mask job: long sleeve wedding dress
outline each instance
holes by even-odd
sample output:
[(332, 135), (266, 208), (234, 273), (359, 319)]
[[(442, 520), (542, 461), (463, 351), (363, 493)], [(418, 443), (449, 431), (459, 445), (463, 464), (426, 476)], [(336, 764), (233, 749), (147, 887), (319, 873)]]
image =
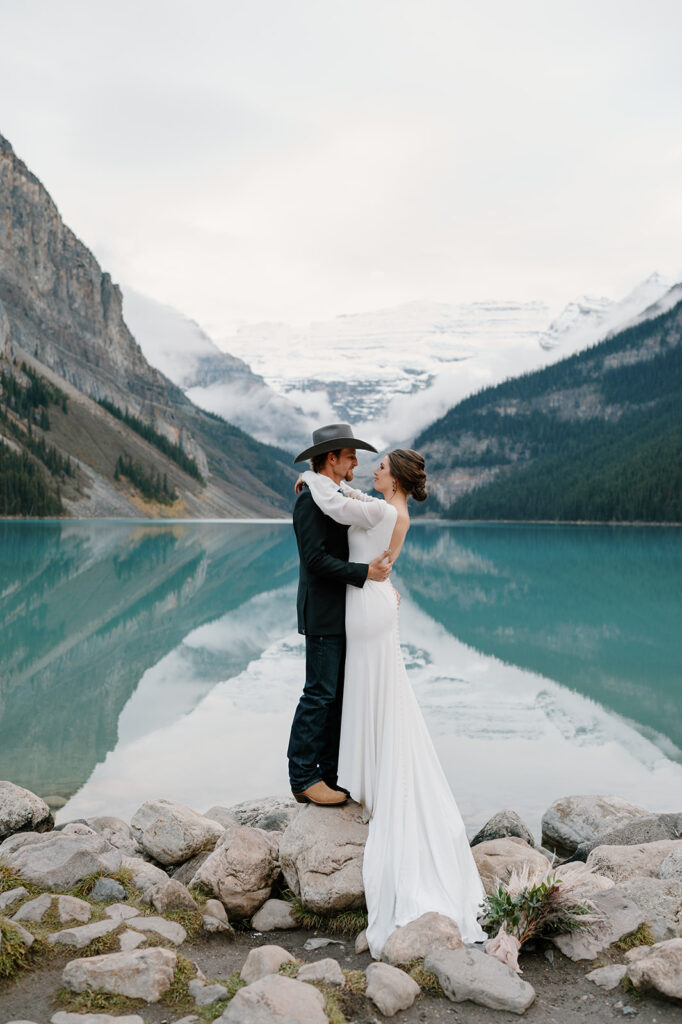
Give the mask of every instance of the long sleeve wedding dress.
[[(363, 860), (363, 878), (368, 914), (367, 938), (371, 954), (378, 959), (391, 932), (428, 912), (436, 911), (457, 921), (464, 943), (483, 941), (487, 936), (477, 921), (477, 913), (485, 894), (468, 841), (462, 817), (441, 766), (403, 664), (398, 631), (398, 601), (392, 583), (367, 581), (362, 588), (346, 587), (346, 629), (347, 647), (339, 761), (339, 782), (369, 814), (369, 832)], [(398, 514), (390, 503), (353, 491), (342, 494), (328, 477), (307, 470), (302, 476), (320, 510), (338, 522), (349, 525), (349, 560), (368, 563), (388, 548)]]

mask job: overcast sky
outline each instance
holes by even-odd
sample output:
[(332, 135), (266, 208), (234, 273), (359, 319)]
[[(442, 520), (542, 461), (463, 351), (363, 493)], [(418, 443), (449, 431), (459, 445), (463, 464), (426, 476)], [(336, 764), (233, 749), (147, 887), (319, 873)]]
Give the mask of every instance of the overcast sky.
[(545, 299), (554, 311), (582, 293), (619, 297), (653, 270), (674, 276), (682, 267), (682, 4), (677, 0), (143, 0), (31, 0), (0, 0), (0, 130), (49, 190), (63, 217), (117, 280), (181, 309), (218, 337), (239, 321), (280, 320), (299, 323), (421, 299), (452, 302), (489, 299)]

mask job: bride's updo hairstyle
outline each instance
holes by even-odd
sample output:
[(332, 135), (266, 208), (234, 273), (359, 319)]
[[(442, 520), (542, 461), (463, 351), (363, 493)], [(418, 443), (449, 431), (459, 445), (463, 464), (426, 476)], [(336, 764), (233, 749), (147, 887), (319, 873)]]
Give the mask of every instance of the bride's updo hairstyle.
[(408, 495), (417, 501), (423, 501), (427, 499), (425, 463), (423, 458), (417, 451), (406, 449), (396, 449), (388, 453), (388, 459), (391, 473)]

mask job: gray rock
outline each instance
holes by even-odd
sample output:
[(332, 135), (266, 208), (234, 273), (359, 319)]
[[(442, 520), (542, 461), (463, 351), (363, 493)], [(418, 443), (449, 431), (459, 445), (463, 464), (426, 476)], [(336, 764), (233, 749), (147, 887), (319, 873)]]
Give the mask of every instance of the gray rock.
[(0, 911), (4, 911), (29, 895), (28, 891), (24, 886), (19, 886), (0, 894)]
[(46, 802), (28, 790), (7, 781), (0, 781), (0, 842), (13, 834), (24, 832), (43, 832), (52, 828), (54, 824), (54, 818)]
[(682, 840), (671, 840), (667, 839), (636, 845), (617, 845), (613, 846), (601, 845), (594, 848), (587, 857), (586, 864), (598, 873), (611, 878), (617, 883), (639, 876), (657, 877), (662, 864), (669, 854), (676, 848), (682, 847)]
[(106, 877), (100, 877), (95, 884), (90, 894), (91, 899), (97, 902), (118, 902), (128, 899), (128, 894), (125, 888), (117, 880)]
[(229, 922), (228, 916), (224, 906), (219, 900), (213, 899), (207, 899), (204, 908), (206, 913), (221, 921), (227, 925)]
[(164, 799), (145, 802), (131, 819), (131, 829), (138, 844), (151, 856), (162, 864), (169, 865), (182, 863), (203, 850), (213, 849), (224, 830), (218, 823), (199, 814), (187, 806)]
[(147, 938), (145, 934), (127, 928), (120, 934), (119, 941), (119, 946), (122, 951), (127, 951), (137, 948), (147, 942)]
[(139, 915), (140, 911), (135, 907), (124, 904), (114, 904), (107, 907), (104, 912), (106, 917), (119, 922)]
[(51, 1020), (51, 1024), (144, 1024), (143, 1019), (137, 1015), (114, 1016), (107, 1014), (89, 1013), (83, 1014), (60, 1011), (52, 1016)]
[(408, 963), (415, 959), (421, 959), (438, 949), (456, 949), (463, 946), (460, 930), (454, 920), (438, 913), (429, 912), (404, 926), (395, 929), (386, 942), (381, 955), (382, 960), (394, 965)]
[(24, 921), (37, 923), (41, 922), (52, 905), (53, 895), (44, 893), (39, 896), (23, 904), (13, 916), (13, 921)]
[(283, 900), (273, 899), (268, 899), (252, 918), (251, 925), (254, 930), (261, 932), (267, 932), (275, 930), (286, 930), (298, 928), (291, 903)]
[(419, 985), (405, 972), (393, 966), (383, 963), (372, 963), (366, 968), (367, 985), (366, 996), (373, 1001), (382, 1014), (386, 1016), (392, 1016), (401, 1010), (409, 1008), (413, 1004), (420, 992)]
[(603, 950), (623, 936), (637, 929), (644, 922), (644, 914), (637, 904), (631, 899), (620, 894), (613, 888), (594, 895), (591, 900), (597, 913), (601, 915), (601, 921), (590, 930), (585, 930), (554, 936), (552, 941), (566, 956), (575, 961), (583, 959), (592, 960)]
[(608, 991), (618, 987), (622, 979), (627, 972), (627, 965), (614, 964), (599, 968), (587, 973), (585, 977), (600, 987)]
[(96, 939), (115, 931), (119, 926), (119, 922), (106, 919), (78, 927), (64, 929), (49, 935), (48, 942), (52, 945), (64, 945), (76, 948), (84, 948)]
[(230, 924), (223, 921), (210, 914), (204, 914), (202, 917), (204, 931), (210, 934), (225, 934), (233, 938), (235, 934), (234, 930)]
[(297, 976), (297, 980), (304, 982), (312, 982), (316, 981), (344, 988), (345, 984), (345, 978), (338, 961), (332, 958), (328, 958), (309, 964), (304, 964), (299, 970)]
[(659, 814), (646, 813), (614, 827), (610, 827), (580, 844), (574, 854), (575, 859), (586, 860), (590, 852), (596, 847), (602, 845), (614, 845), (633, 846), (668, 839), (676, 840), (682, 838), (682, 813), (676, 814), (663, 813)]
[(150, 892), (151, 902), (158, 913), (165, 914), (172, 910), (197, 910), (196, 902), (189, 892), (186, 886), (172, 877), (170, 880), (156, 887)]
[(649, 813), (647, 809), (629, 802), (617, 796), (589, 795), (574, 795), (557, 799), (545, 813), (542, 818), (542, 844), (551, 849), (555, 849), (561, 854), (572, 855), (582, 843), (593, 840), (602, 833), (636, 818)]
[(17, 932), (22, 943), (28, 948), (32, 946), (35, 940), (34, 936), (20, 924), (12, 920), (10, 920), (5, 922), (7, 926), (11, 926)]
[(613, 879), (597, 873), (584, 862), (575, 861), (562, 864), (555, 869), (554, 873), (558, 880), (570, 886), (572, 894), (579, 899), (588, 899), (596, 893), (616, 886)]
[(472, 853), (486, 892), (491, 894), (497, 891), (499, 881), (506, 882), (514, 869), (519, 870), (527, 866), (531, 871), (549, 871), (550, 863), (544, 855), (532, 847), (524, 840), (515, 836), (481, 842), (472, 848)]
[(270, 974), (276, 974), (283, 963), (295, 962), (295, 958), (285, 949), (276, 945), (266, 945), (251, 949), (240, 972), (241, 979), (249, 985)]
[(510, 809), (505, 809), (493, 815), (472, 839), (470, 845), (474, 846), (485, 841), (513, 836), (523, 839), (532, 847), (536, 846), (535, 840), (531, 832), (516, 812)]
[(455, 1002), (461, 1002), (468, 999), (480, 1005), (521, 1014), (531, 1005), (535, 998), (535, 992), (532, 986), (520, 978), (518, 974), (495, 958), (475, 948), (463, 948), (452, 950), (439, 950), (429, 955), (424, 963), (425, 970), (435, 973), (447, 997)]
[(151, 890), (169, 881), (168, 873), (140, 858), (135, 858), (124, 855), (120, 865), (132, 873), (132, 884), (149, 903), (152, 897), (147, 898)]
[(366, 929), (357, 935), (354, 946), (354, 950), (356, 955), (366, 952), (369, 948)]
[(636, 877), (616, 885), (613, 891), (634, 900), (642, 911), (645, 922), (649, 927), (654, 940), (658, 942), (679, 936), (682, 932), (682, 881), (649, 877)]
[(239, 990), (230, 1002), (219, 1020), (223, 1024), (328, 1024), (322, 993), (313, 986), (273, 973)]
[(339, 945), (341, 948), (345, 948), (345, 944), (341, 941), (325, 937), (313, 937), (306, 940), (304, 944), (304, 950), (310, 952), (323, 948), (329, 945)]
[(132, 929), (137, 931), (144, 932), (150, 931), (166, 939), (176, 945), (182, 944), (187, 939), (187, 934), (184, 928), (177, 922), (169, 921), (162, 917), (156, 916), (137, 916), (127, 921), (127, 926)]
[(106, 954), (69, 961), (62, 972), (62, 984), (71, 991), (78, 992), (91, 991), (122, 995), (142, 999), (149, 1003), (158, 1002), (173, 983), (177, 957), (174, 952), (159, 947)]
[(92, 909), (90, 905), (87, 901), (72, 896), (62, 895), (58, 895), (55, 899), (59, 919), (60, 923), (65, 924), (76, 921), (86, 923), (90, 921), (92, 914)]
[(659, 871), (659, 878), (667, 880), (675, 880), (682, 883), (682, 845), (678, 845), (671, 851), (661, 864)]
[(645, 944), (632, 948), (624, 953), (624, 958), (628, 964), (636, 961), (648, 955), (651, 949), (651, 945)]
[(190, 981), (188, 985), (190, 993), (198, 1006), (206, 1006), (227, 998), (228, 992), (226, 988), (219, 984), (208, 984), (197, 978)]
[(34, 833), (19, 833), (5, 840), (0, 846), (0, 860), (23, 879), (43, 888), (62, 892), (73, 888), (88, 875), (100, 873), (116, 873), (121, 865), (121, 854), (104, 839), (88, 829), (86, 834), (78, 834), (64, 830), (60, 832)]
[(628, 977), (637, 990), (653, 989), (671, 998), (682, 999), (682, 937), (678, 937), (650, 946), (648, 954), (628, 965)]
[(280, 841), (279, 852), (282, 869), (289, 888), (301, 899), (305, 906), (316, 912), (327, 913), (364, 906), (364, 892), (362, 876), (362, 862), (369, 825), (363, 821), (362, 809), (359, 804), (351, 801), (339, 808), (325, 808), (309, 804), (304, 806), (286, 830)]
[(267, 797), (237, 804), (227, 808), (214, 807), (205, 815), (210, 818), (214, 818), (226, 827), (230, 824), (236, 823), (246, 826), (259, 828), (269, 831), (284, 831), (297, 815), (301, 806), (292, 798)]
[(129, 825), (120, 818), (109, 816), (101, 816), (85, 820), (88, 826), (99, 834), (124, 855), (135, 857), (139, 857), (142, 851), (135, 839)]
[(231, 917), (238, 918), (251, 917), (270, 895), (273, 883), (279, 874), (278, 845), (272, 834), (260, 829), (242, 826), (232, 826), (223, 832), (212, 853), (193, 878), (191, 884), (206, 886), (221, 900)]
[(190, 885), (193, 878), (211, 854), (212, 850), (204, 850), (192, 857), (183, 863), (174, 867), (169, 867), (169, 873), (173, 879), (186, 886)]

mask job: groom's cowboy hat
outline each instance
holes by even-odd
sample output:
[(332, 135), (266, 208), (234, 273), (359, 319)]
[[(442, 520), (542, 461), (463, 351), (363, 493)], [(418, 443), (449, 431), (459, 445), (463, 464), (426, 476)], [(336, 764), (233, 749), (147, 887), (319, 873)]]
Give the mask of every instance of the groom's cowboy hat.
[(310, 459), (317, 455), (346, 448), (361, 449), (377, 452), (376, 448), (370, 444), (354, 437), (352, 429), (349, 424), (342, 423), (323, 426), (312, 432), (313, 445), (298, 455), (294, 461), (296, 463)]

